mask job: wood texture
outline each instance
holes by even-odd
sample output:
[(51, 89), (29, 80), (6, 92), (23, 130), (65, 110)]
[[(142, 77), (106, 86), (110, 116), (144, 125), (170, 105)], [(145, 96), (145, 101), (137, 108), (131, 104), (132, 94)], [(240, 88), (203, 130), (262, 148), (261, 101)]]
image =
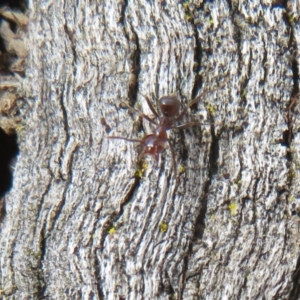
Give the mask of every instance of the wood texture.
[[(300, 202), (299, 103), (296, 95), (299, 90), (299, 51), (300, 41), (299, 4), (295, 1), (272, 3), (268, 1), (216, 1), (199, 3), (171, 1), (80, 1), (66, 0), (62, 1), (30, 1), (29, 6), (29, 23), (26, 37), (29, 51), (27, 72), (23, 84), (29, 109), (23, 117), (25, 127), (19, 135), (20, 154), (15, 168), (13, 188), (5, 197), (6, 214), (1, 223), (0, 250), (1, 264), (0, 273), (2, 294), (13, 299), (298, 299), (299, 279), (299, 221), (298, 210)], [(175, 179), (171, 170), (171, 155), (168, 149), (157, 164), (147, 159), (147, 167), (137, 164), (138, 146), (121, 140), (107, 140), (108, 134), (140, 139), (152, 130), (151, 125), (127, 108), (127, 104), (151, 115), (151, 111), (142, 95), (148, 95), (155, 105), (162, 95), (175, 94), (184, 105), (200, 93), (220, 86), (227, 77), (229, 81), (226, 86), (204, 97), (201, 102), (190, 110), (184, 121), (213, 122), (217, 125), (207, 125), (170, 133), (175, 149), (179, 177)]]

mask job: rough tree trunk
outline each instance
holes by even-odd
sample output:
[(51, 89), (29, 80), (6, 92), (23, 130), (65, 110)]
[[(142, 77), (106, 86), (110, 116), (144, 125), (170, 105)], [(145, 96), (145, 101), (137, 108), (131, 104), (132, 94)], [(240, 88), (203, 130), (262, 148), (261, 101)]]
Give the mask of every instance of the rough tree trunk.
[[(298, 229), (300, 201), (299, 105), (295, 96), (299, 90), (299, 54), (300, 38), (299, 5), (296, 0), (284, 2), (230, 1), (191, 2), (130, 0), (126, 1), (29, 1), (29, 22), (25, 35), (29, 51), (25, 78), (22, 82), (26, 97), (26, 110), (21, 110), (23, 129), (18, 131), (19, 154), (14, 172), (13, 187), (4, 197), (6, 213), (1, 220), (0, 253), (1, 258), (0, 283), (1, 294), (11, 299), (166, 299), (298, 299), (299, 280), (300, 234)], [(151, 111), (142, 95), (147, 95), (155, 105), (162, 95), (175, 94), (183, 105), (202, 92), (221, 86), (227, 78), (228, 84), (206, 96), (188, 112), (184, 120), (217, 124), (200, 126), (169, 133), (175, 147), (178, 179), (174, 177), (170, 150), (166, 150), (157, 164), (148, 158), (144, 164), (138, 164), (138, 145), (121, 140), (107, 140), (107, 135), (118, 135), (131, 138), (141, 138), (153, 130), (152, 125), (138, 117), (127, 104), (151, 116)]]

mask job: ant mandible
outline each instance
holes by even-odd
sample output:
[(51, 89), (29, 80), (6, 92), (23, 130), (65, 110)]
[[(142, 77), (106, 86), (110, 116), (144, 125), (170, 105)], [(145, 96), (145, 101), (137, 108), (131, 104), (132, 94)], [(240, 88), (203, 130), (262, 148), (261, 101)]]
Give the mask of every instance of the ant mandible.
[(195, 125), (212, 125), (196, 122), (191, 122), (184, 124), (176, 125), (185, 115), (190, 107), (198, 102), (206, 95), (214, 92), (225, 86), (228, 80), (228, 79), (220, 86), (210, 91), (203, 92), (193, 100), (187, 104), (181, 112), (180, 111), (181, 102), (174, 96), (162, 96), (159, 100), (159, 107), (162, 114), (161, 117), (153, 106), (148, 96), (142, 95), (146, 100), (151, 111), (156, 117), (152, 118), (136, 110), (135, 111), (141, 116), (156, 126), (152, 133), (147, 135), (141, 139), (134, 139), (118, 136), (108, 136), (109, 139), (120, 139), (131, 142), (139, 142), (142, 146), (142, 150), (139, 156), (139, 159), (147, 155), (152, 156), (157, 162), (161, 153), (167, 148), (167, 144), (169, 144), (172, 158), (172, 168), (174, 171), (176, 178), (176, 165), (174, 149), (167, 132), (172, 129), (182, 129), (194, 126)]

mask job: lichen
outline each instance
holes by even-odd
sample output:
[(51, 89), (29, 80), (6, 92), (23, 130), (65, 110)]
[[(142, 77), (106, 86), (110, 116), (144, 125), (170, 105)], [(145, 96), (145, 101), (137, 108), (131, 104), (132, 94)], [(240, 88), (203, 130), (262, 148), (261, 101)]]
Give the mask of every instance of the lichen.
[(138, 178), (143, 179), (144, 174), (148, 167), (147, 161), (146, 163), (145, 161), (141, 163), (142, 164), (138, 166), (135, 172), (135, 176)]
[(111, 227), (108, 231), (109, 234), (111, 235), (116, 233), (117, 231), (118, 230), (114, 227)]
[(235, 216), (237, 214), (237, 210), (238, 206), (235, 202), (231, 202), (228, 207), (229, 207), (229, 211), (230, 209), (231, 216)]
[(168, 229), (168, 224), (164, 222), (163, 222), (159, 224), (159, 231), (163, 233), (167, 231)]

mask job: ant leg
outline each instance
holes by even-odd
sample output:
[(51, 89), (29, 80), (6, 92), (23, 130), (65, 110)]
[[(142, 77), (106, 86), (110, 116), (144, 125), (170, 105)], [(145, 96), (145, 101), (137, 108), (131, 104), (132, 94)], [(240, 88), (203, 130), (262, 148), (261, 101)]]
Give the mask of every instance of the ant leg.
[(158, 125), (157, 122), (156, 122), (148, 116), (145, 114), (135, 109), (134, 109), (136, 113), (138, 113), (140, 117), (141, 117), (147, 120), (153, 124)]
[(141, 94), (146, 100), (149, 107), (152, 112), (155, 116), (155, 117), (159, 118), (159, 115), (153, 106), (149, 98), (146, 96), (142, 94)]
[(223, 84), (216, 88), (211, 90), (205, 91), (203, 92), (199, 95), (193, 100), (187, 104), (180, 114), (176, 119), (176, 122), (180, 120), (186, 113), (189, 107), (190, 107), (195, 104), (199, 102), (201, 98), (202, 98), (206, 95), (214, 92), (222, 88), (226, 85), (230, 78), (228, 77)]
[(117, 136), (107, 136), (108, 139), (119, 139), (131, 142), (141, 142), (141, 140), (137, 139), (130, 139), (125, 137)]
[(172, 159), (172, 170), (174, 170), (174, 176), (176, 180), (177, 174), (176, 166), (175, 153), (174, 148), (170, 140), (168, 138), (168, 141), (171, 153)]
[(204, 123), (194, 122), (190, 122), (188, 123), (172, 127), (170, 128), (173, 129), (184, 129), (198, 125), (221, 125), (221, 123)]
[(128, 105), (126, 105), (128, 108), (132, 110), (136, 113), (141, 117), (147, 120), (153, 124), (158, 125), (155, 121), (145, 114), (134, 108)]

